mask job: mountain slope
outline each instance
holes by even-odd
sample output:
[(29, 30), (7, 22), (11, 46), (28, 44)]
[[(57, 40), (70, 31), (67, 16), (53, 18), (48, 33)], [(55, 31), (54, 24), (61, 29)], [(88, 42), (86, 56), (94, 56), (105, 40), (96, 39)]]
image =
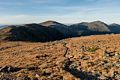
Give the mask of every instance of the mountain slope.
[(59, 23), (55, 21), (47, 21), (39, 24), (47, 27), (51, 27), (56, 29), (65, 35), (64, 36), (64, 37), (68, 37), (71, 36), (71, 31), (69, 30), (69, 26)]
[(108, 28), (112, 31), (110, 32), (116, 33), (120, 33), (120, 25), (118, 24), (112, 24), (108, 26), (110, 27)]
[(5, 40), (20, 41), (50, 41), (59, 39), (63, 38), (62, 32), (61, 34), (58, 30), (57, 30), (53, 28), (47, 27), (42, 26), (38, 24), (24, 24), (26, 25), (11, 26), (5, 27), (7, 28), (0, 29), (0, 40)]
[(94, 21), (96, 22), (92, 22), (88, 24), (88, 28), (92, 31), (105, 32), (110, 32), (110, 31), (108, 27), (108, 25), (103, 22), (99, 21)]
[(110, 33), (110, 31), (107, 24), (104, 23), (100, 21), (97, 21), (89, 23), (85, 22), (76, 24), (70, 26), (71, 29), (76, 36), (81, 35), (90, 35), (99, 34), (103, 34)]
[(5, 26), (5, 28), (1, 28), (0, 31), (0, 40), (4, 40), (21, 41), (51, 41), (63, 39), (73, 37), (87, 36), (91, 35), (106, 34), (116, 33), (120, 33), (120, 25), (116, 24), (108, 25), (103, 22), (99, 21), (89, 22), (91, 23), (85, 22), (80, 23), (76, 24), (70, 25), (69, 26), (55, 21), (48, 21), (38, 24), (29, 24), (19, 25)]

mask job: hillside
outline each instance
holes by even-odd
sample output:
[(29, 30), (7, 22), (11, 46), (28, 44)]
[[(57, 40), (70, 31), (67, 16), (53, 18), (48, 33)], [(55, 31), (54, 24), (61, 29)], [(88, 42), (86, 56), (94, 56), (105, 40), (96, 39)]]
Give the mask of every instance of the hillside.
[(70, 37), (72, 35), (72, 31), (68, 28), (70, 27), (66, 25), (55, 21), (45, 21), (47, 22), (40, 23), (40, 25), (48, 27), (50, 27), (54, 28), (60, 32), (63, 33), (64, 37)]
[(118, 24), (114, 24), (116, 23), (109, 25), (109, 29), (114, 33), (120, 33), (120, 25)]
[(58, 40), (63, 38), (63, 34), (61, 33), (57, 30), (51, 27), (48, 27), (42, 26), (38, 24), (27, 24), (23, 25), (14, 25), (8, 26), (2, 29), (0, 29), (0, 40), (4, 40), (17, 41), (37, 41), (44, 42), (49, 41)]
[(65, 37), (75, 37), (87, 35), (91, 35), (102, 34), (106, 34), (111, 33), (111, 32), (108, 25), (103, 22), (99, 21), (89, 22), (91, 23), (84, 22), (76, 24), (71, 25), (69, 26), (59, 23), (55, 21), (47, 21), (42, 23), (41, 24), (41, 25), (49, 27), (52, 27), (56, 29), (65, 35), (67, 36)]
[(111, 32), (108, 27), (108, 25), (103, 22), (99, 21), (95, 21), (93, 22), (89, 22), (91, 23), (85, 22), (84, 22), (76, 24), (71, 25), (70, 28), (73, 32), (75, 36), (85, 35), (89, 35), (100, 34), (106, 34), (111, 33)]
[(34, 43), (35, 42), (11, 42), (1, 41), (0, 44), (0, 80), (49, 80), (119, 80), (120, 78), (120, 35), (101, 35), (97, 36), (93, 36), (73, 38), (58, 41), (42, 43), (38, 42)]

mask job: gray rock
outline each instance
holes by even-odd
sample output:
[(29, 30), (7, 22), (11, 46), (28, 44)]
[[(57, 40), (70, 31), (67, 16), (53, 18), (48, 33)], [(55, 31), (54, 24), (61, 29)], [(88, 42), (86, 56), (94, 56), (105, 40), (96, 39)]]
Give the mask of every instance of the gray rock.
[(10, 66), (2, 66), (4, 67), (0, 68), (0, 72), (8, 73), (12, 72), (16, 72), (20, 70), (21, 68), (14, 67)]

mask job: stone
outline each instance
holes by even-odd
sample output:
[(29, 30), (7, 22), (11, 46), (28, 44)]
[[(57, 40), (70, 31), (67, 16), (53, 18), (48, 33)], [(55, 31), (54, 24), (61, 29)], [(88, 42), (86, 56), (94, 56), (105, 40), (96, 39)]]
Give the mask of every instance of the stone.
[(0, 68), (0, 72), (8, 73), (12, 72), (16, 72), (20, 70), (20, 68), (9, 66), (2, 66), (4, 67)]

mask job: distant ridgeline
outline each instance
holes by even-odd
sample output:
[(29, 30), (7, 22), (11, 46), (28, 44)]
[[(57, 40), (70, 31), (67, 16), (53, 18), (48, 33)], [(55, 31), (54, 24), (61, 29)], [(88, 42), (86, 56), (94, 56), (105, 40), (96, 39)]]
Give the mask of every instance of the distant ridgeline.
[(0, 29), (5, 27), (6, 26), (0, 25)]
[(40, 42), (53, 41), (67, 38), (76, 37), (85, 36), (94, 35), (105, 34), (109, 34), (113, 33), (118, 34), (120, 33), (120, 25), (116, 24), (114, 24), (108, 25), (103, 22), (99, 21), (89, 22), (91, 23), (85, 22), (80, 23), (76, 24), (70, 25), (69, 26), (64, 24), (59, 23), (55, 21), (48, 21), (38, 24), (33, 23), (33, 24), (16, 25), (2, 26), (0, 26), (0, 40), (18, 41), (33, 41), (37, 42), (36, 41)]

